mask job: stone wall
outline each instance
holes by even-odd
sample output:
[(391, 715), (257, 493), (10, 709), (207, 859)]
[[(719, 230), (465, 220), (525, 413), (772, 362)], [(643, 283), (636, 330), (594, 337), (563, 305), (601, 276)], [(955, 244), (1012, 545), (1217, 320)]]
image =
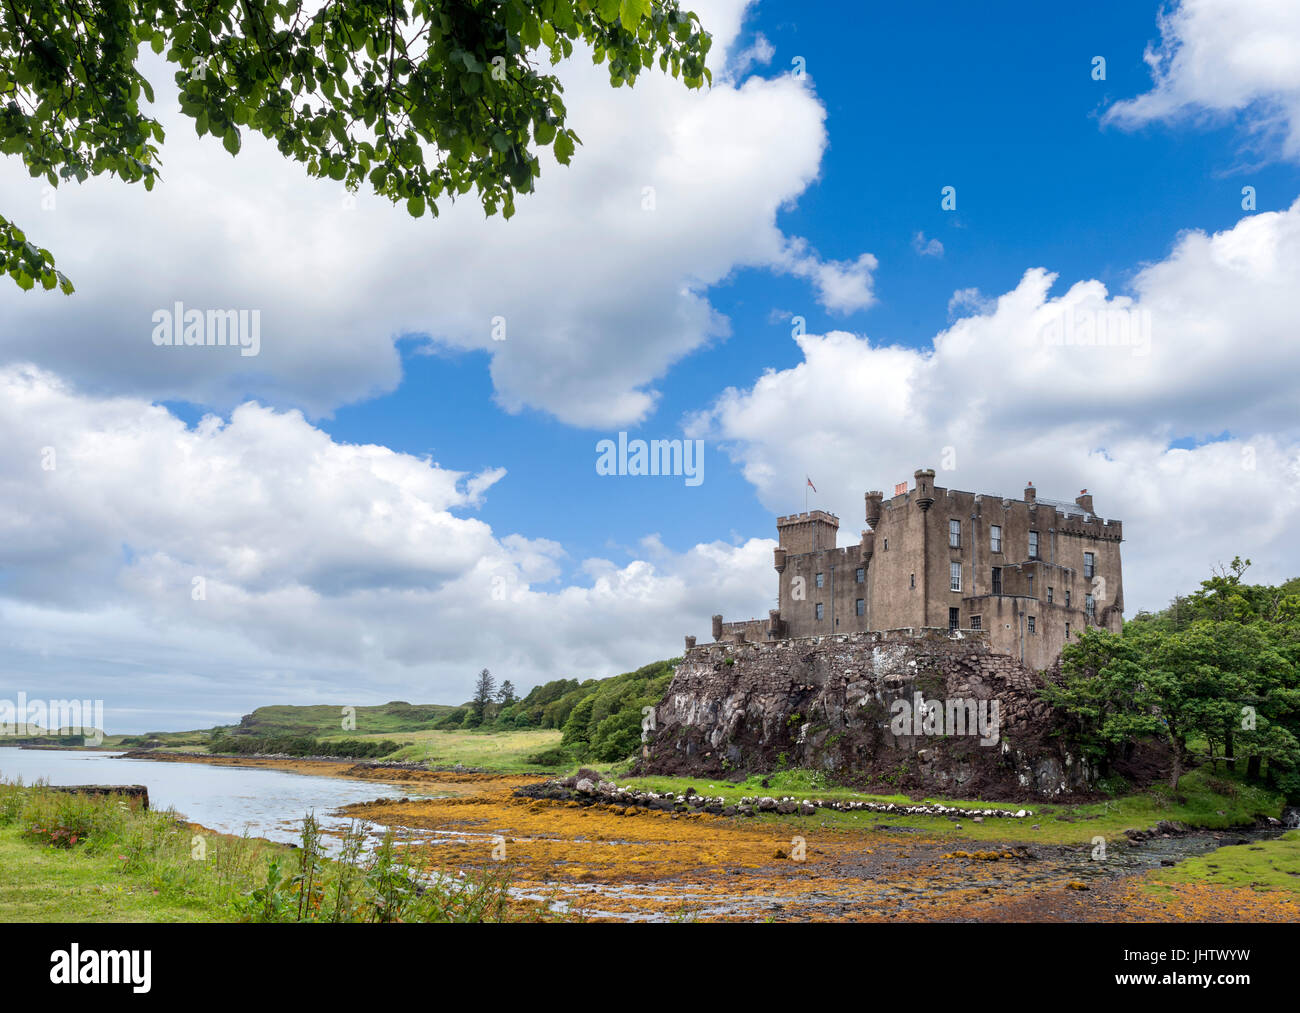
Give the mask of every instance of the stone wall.
[[(713, 643), (689, 648), (656, 712), (656, 727), (641, 766), (648, 772), (713, 776), (767, 772), (783, 766), (822, 768), (849, 782), (895, 790), (940, 793), (959, 798), (1040, 798), (1089, 789), (1090, 771), (1058, 738), (1052, 709), (1036, 695), (1042, 678), (1006, 654), (990, 651), (985, 635), (934, 630), (905, 630), (750, 643)], [(981, 712), (987, 718), (981, 730), (976, 718)]]

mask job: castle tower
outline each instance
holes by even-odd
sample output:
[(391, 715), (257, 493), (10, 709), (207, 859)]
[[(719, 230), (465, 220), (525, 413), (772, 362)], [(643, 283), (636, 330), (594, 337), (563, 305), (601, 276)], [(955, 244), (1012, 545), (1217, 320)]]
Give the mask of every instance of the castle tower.
[(826, 550), (835, 548), (839, 522), (839, 517), (821, 510), (815, 510), (805, 513), (778, 517), (777, 522), (780, 548), (790, 555)]

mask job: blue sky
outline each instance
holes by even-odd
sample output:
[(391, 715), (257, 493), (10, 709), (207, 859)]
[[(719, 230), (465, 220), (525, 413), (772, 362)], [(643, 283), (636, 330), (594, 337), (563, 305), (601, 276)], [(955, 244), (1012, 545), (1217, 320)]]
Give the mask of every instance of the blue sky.
[[(1255, 185), (1260, 210), (1285, 209), (1300, 191), (1300, 175), (1291, 163), (1258, 164), (1242, 146), (1240, 121), (1192, 131), (1156, 126), (1134, 132), (1099, 125), (1106, 108), (1151, 86), (1142, 51), (1159, 38), (1156, 3), (1111, 2), (1086, 5), (894, 5), (833, 2), (819, 5), (815, 19), (783, 3), (759, 4), (745, 23), (742, 46), (762, 35), (775, 49), (770, 62), (752, 72), (764, 76), (785, 75), (800, 56), (826, 109), (830, 141), (818, 179), (779, 217), (783, 231), (807, 237), (825, 257), (844, 260), (870, 249), (881, 261), (874, 279), (880, 302), (858, 312), (836, 313), (819, 306), (804, 281), (741, 268), (707, 293), (733, 332), (675, 364), (658, 383), (663, 395), (655, 411), (628, 434), (648, 439), (680, 435), (684, 416), (707, 407), (721, 385), (749, 386), (766, 369), (788, 368), (800, 360), (787, 317), (802, 314), (811, 332), (845, 327), (886, 343), (924, 349), (949, 323), (948, 300), (957, 289), (1007, 292), (1030, 265), (1060, 273), (1056, 294), (1077, 280), (1095, 278), (1121, 294), (1141, 264), (1165, 257), (1182, 229), (1221, 230), (1240, 218), (1241, 186)], [(594, 443), (617, 430), (564, 426), (540, 411), (504, 412), (494, 401), (486, 354), (427, 355), (408, 344), (403, 359), (403, 383), (392, 395), (341, 408), (320, 425), (340, 440), (380, 443), (469, 471), (498, 464), (510, 472), (478, 514), (494, 527), (562, 541), (573, 563), (621, 547), (635, 555), (635, 539), (653, 531), (677, 551), (701, 541), (772, 534), (774, 520), (726, 453), (707, 447), (707, 482), (692, 489), (675, 480), (612, 481), (596, 476)], [(803, 473), (789, 473), (787, 510), (803, 509)], [(943, 244), (943, 256), (920, 256), (913, 245), (918, 232)], [(940, 210), (942, 187), (957, 187), (957, 212)], [(1106, 80), (1093, 80), (1093, 57), (1106, 58)], [(862, 526), (856, 512), (841, 518), (850, 531)], [(1185, 434), (1177, 445), (1193, 445), (1206, 434)], [(881, 485), (909, 475), (878, 475)]]
[[(511, 221), (487, 220), (470, 200), (418, 222), (383, 200), (310, 179), (256, 136), (233, 158), (177, 113), (170, 68), (144, 54), (166, 135), (163, 183), (151, 193), (104, 178), (49, 193), (10, 159), (0, 161), (2, 209), (53, 250), (78, 287), (74, 297), (0, 289), (0, 697), (103, 698), (113, 730), (208, 726), (266, 703), (462, 701), (484, 665), (522, 690), (545, 679), (612, 675), (680, 651), (682, 634), (707, 635), (709, 615), (762, 616), (772, 601), (773, 515), (803, 509), (805, 474), (818, 483), (811, 504), (839, 513), (845, 542), (862, 529), (862, 494), (935, 466), (947, 487), (1014, 495), (1027, 479), (1058, 500), (1089, 487), (1101, 515), (1125, 520), (1125, 614), (1160, 606), (1237, 554), (1254, 559), (1253, 579), (1283, 580), (1300, 571), (1292, 524), (1300, 505), (1300, 346), (1294, 310), (1300, 279), (1300, 14), (1292, 0), (967, 5), (700, 0), (696, 8), (715, 37), (713, 88), (696, 94), (655, 72), (617, 92), (583, 57), (560, 65), (571, 122), (584, 141), (568, 169), (545, 160), (542, 181)], [(219, 348), (156, 348), (150, 315), (180, 299), (189, 307), (255, 309), (263, 325), (256, 359)], [(704, 440), (704, 479), (597, 475), (596, 443), (618, 435)], [(1145, 346), (1054, 347), (1044, 336), (1055, 322), (1115, 312), (1151, 324)], [(509, 322), (504, 342), (489, 336), (496, 316)], [(943, 187), (956, 188), (956, 210), (940, 207)]]

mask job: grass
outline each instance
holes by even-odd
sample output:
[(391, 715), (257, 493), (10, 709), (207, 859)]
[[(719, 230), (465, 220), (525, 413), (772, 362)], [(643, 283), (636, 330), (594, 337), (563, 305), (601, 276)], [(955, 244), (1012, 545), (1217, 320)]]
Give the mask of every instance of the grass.
[(94, 797), (54, 791), (42, 785), (0, 782), (0, 922), (136, 922), (225, 921), (272, 922), (415, 922), (549, 920), (553, 917), (544, 906), (512, 900), (510, 866), (459, 877), (428, 878), (429, 870), (413, 868), (390, 832), (379, 846), (367, 850), (365, 831), (358, 823), (342, 836), (340, 857), (332, 860), (323, 854), (321, 833), (313, 817), (305, 817), (298, 849), (254, 839), (215, 835), (178, 821), (172, 812), (144, 812), (120, 796)]
[(201, 833), (201, 848), (197, 848), (196, 831), (180, 823), (172, 812), (145, 812), (134, 809), (121, 797), (95, 798), (50, 791), (41, 786), (0, 783), (0, 920), (28, 922), (61, 921), (75, 922), (130, 921), (164, 922), (229, 920), (241, 892), (252, 889), (270, 854), (281, 849), (262, 841)]
[(426, 762), (436, 767), (452, 767), (458, 764), (505, 773), (537, 772), (548, 769), (528, 762), (531, 757), (559, 745), (562, 735), (559, 729), (527, 729), (499, 732), (425, 730), (401, 734), (351, 735), (355, 738), (391, 738), (401, 743), (401, 748), (384, 759), (412, 762)]
[[(1224, 829), (1251, 823), (1257, 815), (1279, 816), (1285, 801), (1281, 795), (1232, 775), (1200, 768), (1182, 776), (1176, 796), (1165, 783), (1100, 802), (1071, 804), (1033, 802), (1013, 803), (928, 796), (924, 800), (961, 808), (1027, 809), (1034, 815), (1023, 819), (987, 818), (983, 824), (960, 818), (961, 829), (947, 816), (898, 815), (869, 812), (847, 813), (820, 808), (814, 817), (763, 815), (752, 818), (778, 822), (805, 822), (828, 828), (861, 829), (881, 825), (973, 840), (1059, 844), (1087, 843), (1097, 836), (1118, 839), (1126, 828), (1145, 829), (1164, 819), (1199, 828)], [(829, 786), (820, 771), (794, 770), (767, 774), (768, 787), (762, 787), (763, 777), (754, 777), (737, 784), (719, 780), (673, 777), (638, 777), (618, 782), (645, 790), (683, 792), (688, 788), (735, 803), (742, 796), (789, 795), (799, 799), (856, 800), (903, 804), (915, 802), (909, 796), (870, 794)]]
[(1189, 858), (1172, 867), (1153, 874), (1151, 888), (1158, 892), (1175, 883), (1191, 883), (1226, 888), (1252, 888), (1266, 891), (1275, 890), (1300, 892), (1300, 831), (1292, 830), (1276, 839), (1222, 847), (1208, 854)]

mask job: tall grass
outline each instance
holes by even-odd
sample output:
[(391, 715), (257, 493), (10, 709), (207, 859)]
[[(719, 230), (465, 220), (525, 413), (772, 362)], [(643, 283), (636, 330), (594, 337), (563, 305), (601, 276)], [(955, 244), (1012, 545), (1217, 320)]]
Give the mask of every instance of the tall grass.
[(225, 920), (306, 923), (470, 922), (554, 919), (549, 905), (528, 904), (511, 899), (512, 868), (465, 875), (446, 875), (419, 861), (418, 851), (396, 845), (391, 831), (371, 848), (365, 826), (355, 821), (343, 832), (335, 858), (325, 854), (325, 833), (312, 813), (304, 816), (297, 850), (253, 838), (210, 834), (180, 821), (172, 811), (145, 811), (132, 807), (123, 796), (93, 796), (53, 791), (47, 785), (0, 781), (0, 828), (14, 828), (31, 846), (68, 852), (66, 861), (78, 861), (81, 855), (111, 858), (113, 874), (150, 889), (162, 899), (202, 908), (206, 914)]

